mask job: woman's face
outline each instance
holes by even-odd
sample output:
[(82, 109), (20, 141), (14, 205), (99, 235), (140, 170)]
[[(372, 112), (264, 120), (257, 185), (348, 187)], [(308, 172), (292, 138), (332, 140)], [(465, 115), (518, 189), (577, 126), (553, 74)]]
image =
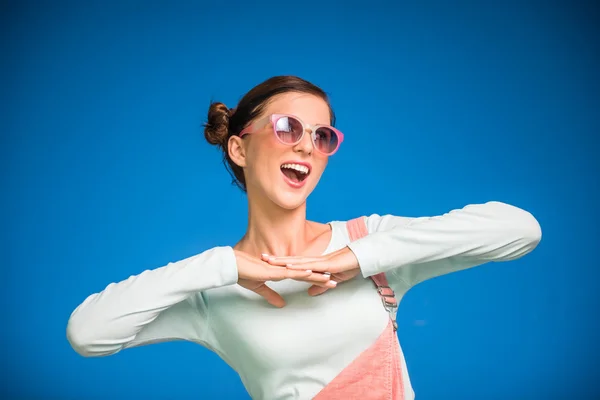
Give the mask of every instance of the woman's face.
[[(245, 175), (247, 192), (250, 199), (265, 197), (278, 206), (285, 209), (294, 209), (304, 204), (307, 198), (316, 186), (328, 162), (328, 157), (314, 150), (309, 127), (301, 141), (295, 145), (287, 145), (279, 141), (273, 132), (273, 125), (269, 119), (267, 122), (242, 139), (237, 138), (240, 144), (241, 160)], [(307, 125), (330, 124), (330, 115), (329, 108), (326, 102), (320, 98), (313, 95), (302, 93), (284, 93), (273, 98), (257, 121), (263, 121), (272, 114), (291, 114)], [(308, 174), (303, 174), (293, 170), (299, 166), (305, 171), (308, 167)]]

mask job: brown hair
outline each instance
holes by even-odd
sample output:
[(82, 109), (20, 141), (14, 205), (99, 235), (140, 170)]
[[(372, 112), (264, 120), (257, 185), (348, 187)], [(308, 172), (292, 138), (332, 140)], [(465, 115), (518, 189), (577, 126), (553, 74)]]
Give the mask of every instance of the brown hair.
[(210, 102), (207, 121), (204, 125), (204, 134), (207, 141), (211, 144), (220, 147), (223, 153), (223, 163), (232, 177), (233, 181), (242, 191), (246, 191), (245, 179), (243, 169), (234, 163), (229, 156), (228, 147), (229, 138), (234, 135), (238, 135), (250, 122), (259, 117), (272, 98), (277, 95), (288, 92), (297, 92), (311, 94), (321, 98), (328, 104), (331, 118), (330, 123), (333, 127), (335, 123), (335, 116), (327, 94), (319, 87), (305, 80), (295, 76), (277, 76), (270, 78), (251, 89), (239, 102), (235, 108), (229, 109), (225, 104), (218, 102)]

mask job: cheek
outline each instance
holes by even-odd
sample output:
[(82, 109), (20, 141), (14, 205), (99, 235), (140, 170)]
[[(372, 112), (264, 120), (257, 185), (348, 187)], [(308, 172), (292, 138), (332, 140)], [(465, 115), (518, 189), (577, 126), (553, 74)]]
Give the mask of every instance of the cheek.
[(273, 168), (274, 160), (279, 158), (281, 151), (280, 147), (268, 140), (261, 140), (260, 143), (258, 141), (248, 148), (247, 157), (247, 168), (249, 173), (254, 176), (258, 176), (263, 175)]
[(253, 161), (262, 161), (262, 159), (270, 157), (274, 153), (279, 153), (282, 149), (282, 145), (271, 135), (262, 135), (262, 136), (253, 138), (254, 140), (249, 144), (248, 151), (248, 155), (253, 158)]
[(326, 160), (318, 160), (320, 161), (314, 163), (313, 168), (313, 172), (320, 177), (323, 173), (327, 165), (328, 161), (328, 159), (324, 159)]

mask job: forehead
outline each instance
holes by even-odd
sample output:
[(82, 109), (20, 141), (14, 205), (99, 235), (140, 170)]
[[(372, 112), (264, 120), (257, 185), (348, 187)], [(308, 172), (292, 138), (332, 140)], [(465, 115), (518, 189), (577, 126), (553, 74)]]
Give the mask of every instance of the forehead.
[(265, 109), (265, 114), (291, 114), (298, 117), (307, 123), (312, 124), (329, 124), (331, 118), (328, 105), (323, 99), (312, 94), (300, 93), (284, 93), (274, 97)]

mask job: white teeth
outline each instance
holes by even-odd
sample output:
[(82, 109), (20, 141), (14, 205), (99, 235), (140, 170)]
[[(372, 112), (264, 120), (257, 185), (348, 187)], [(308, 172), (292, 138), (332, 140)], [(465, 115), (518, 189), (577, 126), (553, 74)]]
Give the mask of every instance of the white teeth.
[(304, 174), (308, 174), (309, 170), (308, 167), (302, 165), (296, 164), (284, 164), (280, 167), (283, 168), (285, 168), (292, 169)]

